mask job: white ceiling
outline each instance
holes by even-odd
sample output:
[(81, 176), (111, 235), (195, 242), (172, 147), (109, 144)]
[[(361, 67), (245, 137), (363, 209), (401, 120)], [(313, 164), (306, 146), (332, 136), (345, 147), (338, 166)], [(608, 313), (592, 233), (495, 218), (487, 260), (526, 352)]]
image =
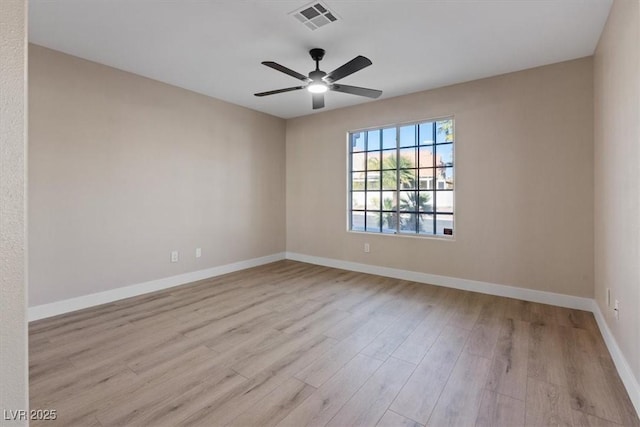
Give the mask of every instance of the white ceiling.
[[(360, 54), (370, 58), (374, 65), (343, 79), (341, 83), (384, 90), (381, 99), (523, 69), (592, 55), (613, 0), (385, 0), (372, 1), (325, 0), (326, 4), (338, 14), (340, 20), (313, 32), (287, 14), (310, 2), (290, 0), (254, 1), (237, 0), (30, 0), (29, 39), (34, 43), (284, 118), (312, 114), (310, 93), (298, 91), (261, 98), (254, 97), (252, 93), (299, 85), (298, 80), (261, 65), (261, 61), (271, 60), (305, 74), (314, 68), (307, 50), (319, 46), (327, 51), (320, 68), (328, 72)], [(366, 98), (331, 91), (326, 98), (326, 110), (372, 101)]]

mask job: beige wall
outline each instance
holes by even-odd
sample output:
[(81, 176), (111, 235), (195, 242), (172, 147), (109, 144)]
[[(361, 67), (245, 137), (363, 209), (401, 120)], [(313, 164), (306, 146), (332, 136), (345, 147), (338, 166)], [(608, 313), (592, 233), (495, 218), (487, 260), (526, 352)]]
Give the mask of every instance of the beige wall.
[[(613, 334), (636, 378), (640, 383), (640, 112), (640, 2), (633, 0), (615, 0), (597, 48), (594, 61), (595, 105), (594, 135), (595, 143), (595, 297)], [(606, 287), (611, 289), (612, 300), (618, 299), (621, 303), (619, 321), (615, 321), (613, 309), (606, 304)]]
[(28, 409), (27, 343), (26, 285), (25, 268), (26, 253), (25, 236), (25, 188), (26, 132), (26, 5), (25, 0), (0, 0), (0, 7), (0, 425), (12, 425), (28, 423), (4, 421), (4, 411)]
[[(280, 252), (285, 250), (285, 121), (280, 119), (30, 44), (29, 149), (30, 305), (37, 305)], [(180, 250), (179, 263), (170, 263), (170, 250)], [(196, 247), (202, 248), (203, 258), (195, 259)]]
[[(587, 58), (515, 73), (294, 119), (287, 122), (287, 251), (317, 256), (586, 297), (593, 297), (593, 214), (592, 59)], [(347, 233), (346, 134), (348, 130), (453, 115), (456, 121), (456, 241)], [(363, 242), (371, 243), (371, 254), (363, 253)]]

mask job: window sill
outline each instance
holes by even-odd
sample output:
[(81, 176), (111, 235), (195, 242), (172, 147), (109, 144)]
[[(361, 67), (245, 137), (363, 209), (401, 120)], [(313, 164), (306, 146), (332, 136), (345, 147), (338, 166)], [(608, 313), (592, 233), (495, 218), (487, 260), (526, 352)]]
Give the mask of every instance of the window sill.
[(365, 231), (351, 230), (347, 230), (347, 234), (348, 233), (371, 236), (399, 237), (403, 238), (436, 240), (440, 241), (455, 242), (455, 236), (437, 235), (418, 234), (390, 233), (369, 232)]

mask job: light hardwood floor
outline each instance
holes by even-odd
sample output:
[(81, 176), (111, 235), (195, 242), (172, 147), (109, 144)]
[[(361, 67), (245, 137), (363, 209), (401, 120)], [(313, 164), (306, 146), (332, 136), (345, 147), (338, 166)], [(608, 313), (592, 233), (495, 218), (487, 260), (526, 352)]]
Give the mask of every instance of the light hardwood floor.
[(30, 327), (30, 409), (57, 409), (58, 419), (31, 425), (90, 426), (172, 426), (176, 425), (231, 426), (454, 426), (584, 425), (593, 426), (640, 425), (591, 313), (287, 261), (280, 262), (32, 323)]

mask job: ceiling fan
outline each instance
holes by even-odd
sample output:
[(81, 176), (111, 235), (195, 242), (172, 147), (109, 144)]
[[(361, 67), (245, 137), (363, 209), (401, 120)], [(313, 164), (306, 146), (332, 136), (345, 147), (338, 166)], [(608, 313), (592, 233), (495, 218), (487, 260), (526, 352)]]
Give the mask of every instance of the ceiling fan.
[(324, 107), (324, 93), (329, 90), (372, 98), (378, 98), (383, 92), (378, 90), (346, 85), (336, 84), (337, 81), (373, 64), (369, 59), (363, 56), (358, 56), (333, 71), (326, 73), (319, 69), (319, 62), (323, 59), (325, 52), (323, 49), (315, 48), (309, 51), (310, 56), (316, 63), (316, 69), (310, 72), (308, 77), (272, 61), (264, 61), (262, 64), (269, 67), (303, 81), (304, 85), (258, 93), (254, 95), (260, 97), (298, 90), (305, 89), (312, 93), (312, 105), (313, 109), (319, 109)]

